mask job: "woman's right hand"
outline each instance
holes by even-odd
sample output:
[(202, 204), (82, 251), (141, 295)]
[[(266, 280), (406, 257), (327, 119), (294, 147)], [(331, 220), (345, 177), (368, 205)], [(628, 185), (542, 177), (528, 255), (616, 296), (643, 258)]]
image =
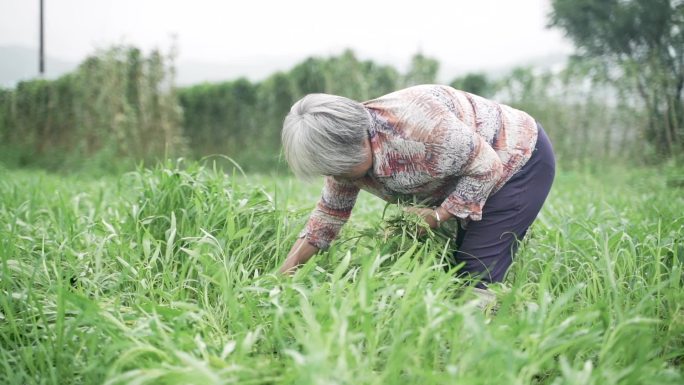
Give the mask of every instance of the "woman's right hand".
[(304, 238), (299, 238), (292, 247), (285, 261), (279, 270), (280, 273), (288, 275), (293, 275), (297, 268), (299, 266), (305, 263), (320, 250), (318, 248), (312, 245)]

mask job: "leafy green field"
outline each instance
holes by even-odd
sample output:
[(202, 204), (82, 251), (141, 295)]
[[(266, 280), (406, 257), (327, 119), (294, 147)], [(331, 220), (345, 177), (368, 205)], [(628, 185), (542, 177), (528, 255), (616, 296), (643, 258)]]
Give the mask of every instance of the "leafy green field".
[(340, 241), (289, 279), (274, 275), (317, 198), (319, 185), (303, 185), (286, 178), (228, 176), (194, 165), (169, 165), (112, 178), (95, 179), (57, 176), (36, 172), (3, 170), (0, 186), (0, 383), (199, 384), (448, 384), (684, 384), (684, 190), (655, 168), (605, 174), (559, 173), (549, 201), (521, 249), (505, 284), (495, 287), (501, 305), (496, 313), (480, 311), (472, 293), (442, 267), (451, 248), (443, 232), (418, 241), (413, 238), (415, 224), (397, 219), (400, 211), (384, 204), (364, 193)]

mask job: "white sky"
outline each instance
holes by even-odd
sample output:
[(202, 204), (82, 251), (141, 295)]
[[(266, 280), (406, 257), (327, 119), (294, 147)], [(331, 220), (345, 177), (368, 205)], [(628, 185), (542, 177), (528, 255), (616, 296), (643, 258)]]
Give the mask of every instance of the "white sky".
[[(544, 29), (550, 0), (415, 0), (411, 1), (361, 0), (330, 1), (300, 0), (232, 0), (228, 1), (191, 0), (46, 0), (46, 51), (48, 55), (77, 62), (96, 49), (114, 43), (130, 43), (145, 49), (154, 47), (169, 48), (172, 34), (178, 35), (179, 61), (193, 61), (265, 65), (256, 61), (282, 58), (293, 63), (311, 55), (326, 55), (337, 54), (347, 47), (354, 49), (358, 56), (403, 68), (417, 50), (440, 60), (443, 67), (473, 70), (480, 68), (500, 68), (545, 55), (572, 52), (572, 46), (558, 31)], [(0, 0), (0, 45), (19, 45), (36, 47), (38, 39), (38, 0)]]

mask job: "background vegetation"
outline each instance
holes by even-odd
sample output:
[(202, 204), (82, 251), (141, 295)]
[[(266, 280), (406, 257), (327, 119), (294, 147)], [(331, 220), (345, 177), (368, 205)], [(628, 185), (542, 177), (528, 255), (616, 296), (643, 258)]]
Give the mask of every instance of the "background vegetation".
[(561, 27), (577, 46), (579, 55), (586, 58), (596, 58), (603, 76), (637, 97), (647, 118), (647, 123), (643, 130), (645, 140), (652, 144), (655, 151), (666, 156), (682, 153), (684, 136), (684, 3), (680, 0), (636, 0), (624, 1), (570, 0), (552, 0), (551, 26)]
[(0, 140), (4, 161), (17, 166), (36, 166), (51, 169), (77, 169), (86, 166), (107, 170), (129, 167), (137, 160), (154, 160), (183, 153), (184, 141), (182, 130), (182, 116), (173, 82), (174, 74), (170, 59), (155, 51), (146, 56), (137, 48), (116, 47), (98, 53), (84, 61), (75, 72), (53, 81), (37, 80), (20, 83), (14, 90), (0, 91)]
[[(258, 83), (243, 79), (215, 84), (204, 84), (178, 89), (174, 86), (173, 51), (168, 56), (155, 51), (147, 55), (132, 47), (115, 47), (90, 57), (75, 72), (53, 81), (39, 80), (24, 82), (11, 90), (0, 90), (0, 149), (5, 163), (67, 170), (93, 164), (107, 168), (182, 155), (198, 158), (216, 154), (227, 154), (248, 170), (267, 171), (281, 166), (279, 134), (283, 118), (293, 103), (306, 93), (321, 92), (343, 95), (361, 101), (373, 98), (410, 85), (438, 82), (439, 62), (420, 53), (414, 56), (406, 73), (368, 60), (359, 60), (351, 49), (332, 57), (310, 57), (287, 71), (274, 74)], [(680, 1), (657, 0), (605, 1), (589, 0), (573, 1), (553, 0), (550, 23), (566, 32), (576, 43), (578, 51), (563, 68), (544, 69), (516, 68), (503, 76), (492, 78), (480, 73), (467, 74), (449, 82), (454, 87), (485, 96), (527, 111), (542, 123), (553, 141), (563, 167), (590, 166), (607, 162), (651, 163), (671, 159), (680, 160), (684, 143), (684, 47), (684, 4)]]

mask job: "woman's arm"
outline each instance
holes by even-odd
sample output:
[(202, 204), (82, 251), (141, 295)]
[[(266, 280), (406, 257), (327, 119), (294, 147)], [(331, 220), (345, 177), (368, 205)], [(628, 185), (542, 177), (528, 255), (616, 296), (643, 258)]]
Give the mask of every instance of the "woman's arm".
[(304, 238), (300, 238), (295, 243), (289, 253), (285, 261), (279, 270), (280, 273), (293, 274), (298, 266), (307, 262), (313, 255), (317, 253), (320, 249), (312, 245)]
[(359, 192), (359, 188), (352, 183), (326, 176), (321, 198), (310, 216), (305, 228), (299, 233), (299, 238), (294, 244), (280, 270), (281, 273), (293, 274), (297, 266), (307, 262), (310, 258), (320, 250), (328, 248), (330, 244), (337, 236), (343, 225), (347, 222)]
[(497, 184), (503, 172), (502, 163), (493, 148), (481, 137), (473, 132), (469, 132), (467, 127), (460, 130), (462, 137), (462, 143), (468, 144), (460, 148), (456, 147), (452, 148), (452, 154), (457, 151), (461, 154), (467, 154), (468, 161), (460, 166), (452, 168), (459, 177), (458, 181), (449, 195), (440, 206), (454, 216), (465, 219), (477, 221), (481, 220), (482, 210), (486, 200)]

